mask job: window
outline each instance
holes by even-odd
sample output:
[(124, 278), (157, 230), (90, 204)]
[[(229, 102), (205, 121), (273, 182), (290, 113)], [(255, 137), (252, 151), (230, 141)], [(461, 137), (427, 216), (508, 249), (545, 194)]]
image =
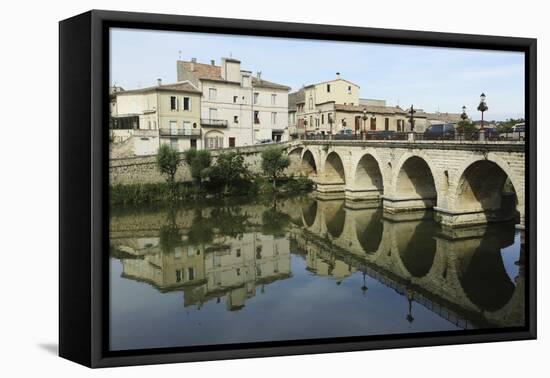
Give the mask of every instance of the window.
[(236, 143), (236, 138), (234, 137), (229, 137), (229, 147), (235, 147)]
[(206, 137), (205, 140), (206, 148), (208, 149), (212, 149), (223, 148), (223, 137), (213, 136), (209, 137)]
[(187, 121), (183, 121), (183, 127), (184, 131), (190, 133), (191, 127), (191, 122)]
[(271, 97), (271, 105), (274, 105), (272, 106), (276, 105), (276, 100), (277, 96), (276, 94), (272, 94)]
[(192, 110), (191, 109), (191, 102), (189, 97), (184, 97), (183, 100), (183, 110), (188, 111)]
[(191, 139), (190, 142), (190, 148), (193, 149), (197, 149), (197, 139)]
[(238, 116), (235, 115), (234, 118), (234, 123), (238, 123), (239, 121), (238, 120)]
[(233, 96), (233, 103), (237, 103), (238, 99), (238, 96)]
[(254, 111), (254, 123), (256, 124), (260, 124), (259, 113), (259, 111)]
[(321, 117), (321, 124), (325, 125), (324, 124), (324, 114), (322, 114)]
[(210, 108), (209, 111), (209, 119), (212, 120), (217, 119), (217, 109), (213, 108)]
[(151, 129), (151, 122), (149, 119), (148, 124), (148, 129)]
[(329, 84), (327, 84), (326, 90), (327, 88), (327, 93), (330, 93), (331, 91), (331, 85)]
[(171, 138), (170, 141), (170, 147), (175, 150), (178, 151), (179, 151), (179, 146), (178, 139), (176, 138)]
[(241, 257), (241, 249), (237, 249), (236, 252), (236, 257)]
[(374, 117), (370, 119), (370, 130), (376, 130), (376, 117), (375, 119)]
[(259, 93), (257, 92), (256, 91), (253, 95), (253, 102), (254, 104), (258, 104), (259, 97)]
[(217, 90), (214, 88), (209, 88), (209, 100), (211, 101), (215, 101), (217, 96)]
[(389, 118), (385, 118), (385, 129), (386, 131), (389, 130)]
[(190, 281), (194, 280), (194, 268), (190, 267), (189, 269), (188, 267), (188, 280)]
[(309, 99), (309, 109), (313, 109), (313, 99), (311, 96)]
[(170, 99), (170, 109), (174, 111), (175, 110), (177, 110), (177, 98), (175, 96), (171, 96)]
[(271, 121), (272, 125), (276, 125), (277, 123), (277, 114), (276, 112), (272, 112), (271, 115)]
[(181, 282), (182, 278), (181, 270), (176, 270), (175, 273), (176, 278), (176, 282)]
[(351, 94), (352, 92), (352, 87), (350, 86), (348, 86), (348, 94)]

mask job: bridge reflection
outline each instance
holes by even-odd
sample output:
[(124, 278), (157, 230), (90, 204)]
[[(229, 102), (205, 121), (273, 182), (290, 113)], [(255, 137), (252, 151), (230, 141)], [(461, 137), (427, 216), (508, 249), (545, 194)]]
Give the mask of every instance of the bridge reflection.
[[(414, 321), (414, 303), (418, 303), (461, 328), (524, 326), (525, 276), (521, 255), (515, 256), (516, 264), (508, 262), (509, 246), (516, 245), (514, 223), (506, 223), (448, 230), (442, 229), (427, 212), (406, 215), (403, 221), (387, 220), (381, 206), (354, 210), (345, 200), (322, 201), (308, 197), (281, 200), (267, 208), (261, 204), (204, 207), (199, 209), (184, 209), (177, 212), (156, 211), (138, 214), (115, 214), (111, 220), (111, 255), (120, 260), (124, 278), (148, 283), (162, 292), (182, 292), (184, 306), (195, 306), (200, 309), (206, 302), (226, 300), (227, 310), (233, 311), (242, 309), (248, 300), (272, 283), (291, 278), (291, 254), (302, 257), (310, 273), (336, 280), (338, 284), (355, 274), (367, 275), (402, 295), (409, 305), (408, 321)], [(361, 289), (368, 298), (368, 287), (364, 283)]]

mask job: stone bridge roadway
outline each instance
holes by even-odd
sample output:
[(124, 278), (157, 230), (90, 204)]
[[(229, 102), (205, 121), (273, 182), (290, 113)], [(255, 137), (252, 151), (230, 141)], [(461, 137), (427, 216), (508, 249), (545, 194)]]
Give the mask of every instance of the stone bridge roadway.
[(405, 141), (315, 141), (290, 141), (285, 148), (292, 162), (287, 172), (307, 175), (317, 183), (317, 191), (328, 196), (337, 195), (353, 200), (382, 199), (384, 211), (394, 213), (430, 208), (434, 208), (436, 220), (447, 226), (461, 226), (486, 223), (515, 217), (519, 219), (518, 228), (525, 228), (525, 154), (523, 142), (513, 142)]
[[(298, 206), (282, 211), (289, 211), (296, 226), (292, 234), (300, 249), (306, 252), (310, 267), (322, 271), (313, 260), (322, 259), (338, 271), (338, 263), (346, 265), (340, 272), (332, 272), (332, 276), (351, 274), (351, 269), (363, 271), (384, 284), (393, 288), (411, 300), (418, 302), (463, 328), (496, 326), (501, 327), (520, 326), (524, 324), (525, 283), (523, 259), (523, 245), (517, 265), (517, 275), (510, 277), (506, 271), (502, 260), (501, 249), (514, 243), (513, 236), (502, 242), (502, 235), (513, 235), (513, 224), (506, 224), (465, 227), (446, 231), (436, 226), (432, 220), (409, 220), (396, 222), (382, 219), (382, 208), (351, 209), (344, 206), (344, 200), (331, 200), (305, 203), (302, 207)], [(504, 233), (502, 227), (509, 227)]]

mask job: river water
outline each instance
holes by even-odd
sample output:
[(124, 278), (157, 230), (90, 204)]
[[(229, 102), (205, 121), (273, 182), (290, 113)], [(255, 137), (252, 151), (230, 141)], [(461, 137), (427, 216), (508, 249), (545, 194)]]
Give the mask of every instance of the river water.
[(173, 208), (113, 208), (111, 212), (110, 241), (110, 350), (123, 350), (287, 340), (394, 334), (524, 326), (524, 267), (519, 236), (512, 223), (444, 231), (434, 222), (431, 213), (390, 216), (375, 204), (316, 199), (309, 195), (274, 200), (247, 198), (205, 201)]

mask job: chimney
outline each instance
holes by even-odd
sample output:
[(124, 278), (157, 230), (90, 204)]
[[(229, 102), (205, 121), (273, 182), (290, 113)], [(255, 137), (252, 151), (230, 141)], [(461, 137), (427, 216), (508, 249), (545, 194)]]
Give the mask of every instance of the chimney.
[(197, 61), (197, 59), (195, 58), (191, 58), (191, 62), (190, 67), (191, 71), (195, 71), (195, 64)]
[(196, 58), (192, 58), (191, 61), (192, 63), (196, 63), (197, 61), (197, 59)]
[(162, 85), (162, 80), (163, 79), (159, 78), (157, 80), (157, 86), (161, 87), (160, 86)]
[(260, 80), (261, 80), (261, 76), (262, 72), (261, 71), (257, 71), (257, 79)]
[(215, 61), (213, 58), (211, 61), (211, 65), (214, 66), (215, 66)]
[(336, 78), (337, 80), (341, 79), (341, 77), (340, 72), (336, 72)]

